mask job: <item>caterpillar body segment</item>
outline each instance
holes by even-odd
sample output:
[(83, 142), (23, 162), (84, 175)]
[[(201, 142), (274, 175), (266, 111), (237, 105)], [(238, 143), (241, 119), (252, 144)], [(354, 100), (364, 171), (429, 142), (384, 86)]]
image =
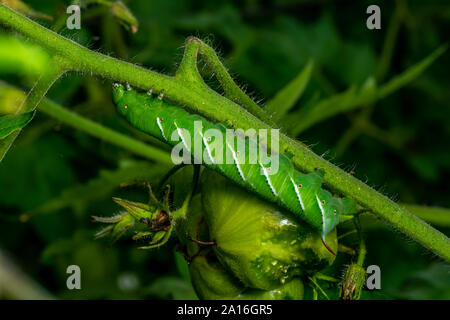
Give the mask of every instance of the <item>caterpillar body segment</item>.
[[(239, 135), (235, 135), (231, 142), (226, 138), (227, 130), (223, 125), (213, 123), (199, 115), (191, 114), (179, 107), (168, 103), (163, 100), (144, 93), (139, 93), (134, 90), (127, 90), (122, 84), (113, 84), (113, 99), (118, 111), (132, 126), (173, 146), (177, 145), (181, 142), (190, 153), (195, 162), (202, 159), (201, 163), (269, 201), (275, 203), (297, 215), (316, 229), (321, 232), (322, 239), (339, 223), (341, 215), (353, 215), (356, 210), (354, 202), (347, 198), (334, 197), (330, 192), (322, 188), (323, 174), (321, 170), (307, 174), (297, 171), (288, 157), (279, 154), (278, 172), (269, 174), (271, 166), (262, 164), (259, 160), (259, 141)], [(208, 135), (209, 129), (214, 129), (222, 135), (221, 148), (214, 148), (216, 140), (221, 137)], [(244, 154), (238, 152), (238, 144), (244, 145), (245, 150)], [(224, 161), (227, 154), (232, 156), (232, 161)], [(257, 159), (250, 159), (250, 154), (258, 154)]]

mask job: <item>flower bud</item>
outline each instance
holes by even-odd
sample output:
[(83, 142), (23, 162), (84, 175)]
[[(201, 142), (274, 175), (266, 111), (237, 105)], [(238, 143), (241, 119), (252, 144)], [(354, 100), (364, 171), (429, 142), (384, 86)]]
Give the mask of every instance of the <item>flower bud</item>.
[(357, 264), (351, 264), (346, 271), (342, 285), (341, 289), (340, 298), (344, 300), (359, 300), (361, 295), (365, 280), (366, 276), (366, 272), (365, 269)]
[(137, 221), (145, 230), (136, 233), (133, 237), (134, 240), (148, 240), (148, 245), (146, 246), (138, 247), (141, 249), (151, 249), (162, 245), (166, 243), (170, 237), (173, 228), (169, 214), (159, 207), (160, 206), (136, 202), (118, 198), (113, 198), (114, 201), (124, 208), (127, 211), (117, 216), (109, 217), (101, 217), (93, 216), (93, 221), (112, 224), (106, 227), (96, 234), (96, 239), (111, 234), (113, 242), (117, 240), (129, 229), (134, 226)]

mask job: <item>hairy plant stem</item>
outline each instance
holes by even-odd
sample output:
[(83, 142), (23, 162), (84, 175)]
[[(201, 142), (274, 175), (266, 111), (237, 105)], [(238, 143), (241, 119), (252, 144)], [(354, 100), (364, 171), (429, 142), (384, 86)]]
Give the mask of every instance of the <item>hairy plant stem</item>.
[[(241, 89), (234, 81), (223, 64), (220, 61), (215, 51), (209, 46), (197, 38), (193, 37), (189, 37), (186, 41), (186, 47), (183, 62), (186, 63), (187, 69), (191, 68), (191, 70), (197, 70), (197, 66), (193, 67), (192, 64), (197, 64), (197, 54), (203, 58), (206, 64), (210, 67), (223, 89), (227, 98), (241, 105), (255, 116), (269, 124), (273, 127), (274, 124), (269, 115), (247, 95)], [(186, 66), (182, 63), (179, 70), (182, 74), (185, 71), (184, 66)]]
[[(237, 128), (247, 129), (271, 129), (270, 125), (256, 117), (232, 101), (209, 88), (196, 74), (199, 71), (195, 68), (197, 55), (192, 48), (182, 61), (182, 67), (174, 78), (162, 75), (90, 50), (43, 27), (10, 9), (0, 3), (0, 23), (15, 29), (44, 47), (51, 52), (64, 58), (69, 64), (70, 70), (93, 73), (103, 77), (111, 78), (144, 89), (148, 89), (153, 86), (156, 92), (163, 90), (168, 98), (189, 109), (202, 114), (212, 120), (223, 123), (231, 121)], [(301, 171), (310, 172), (322, 167), (325, 171), (324, 181), (328, 187), (350, 197), (366, 208), (430, 250), (450, 262), (450, 242), (447, 237), (407, 211), (386, 197), (346, 172), (317, 155), (300, 143), (280, 133), (280, 150), (293, 153), (292, 161)], [(215, 70), (224, 70), (220, 60), (210, 56), (209, 65)], [(228, 78), (224, 77), (220, 79), (231, 87), (235, 86), (234, 82), (230, 83)], [(201, 41), (193, 38), (188, 38), (188, 43)]]

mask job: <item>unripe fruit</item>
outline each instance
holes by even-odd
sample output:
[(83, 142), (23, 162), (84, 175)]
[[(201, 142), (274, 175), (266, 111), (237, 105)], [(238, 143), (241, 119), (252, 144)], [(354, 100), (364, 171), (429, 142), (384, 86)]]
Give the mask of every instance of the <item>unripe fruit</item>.
[(194, 288), (197, 294), (200, 299), (230, 299), (230, 297), (235, 297), (245, 290), (245, 287), (235, 278), (227, 272), (214, 256), (215, 253), (206, 251), (194, 257), (189, 266), (191, 280)]
[[(335, 256), (329, 252), (322, 242), (318, 231), (314, 230), (307, 224), (275, 206), (251, 194), (210, 170), (206, 170), (202, 176), (202, 199), (205, 218), (209, 228), (210, 241), (215, 241), (217, 245), (213, 249), (221, 263), (247, 287), (270, 290), (289, 282), (293, 277), (305, 274), (314, 273), (330, 265), (334, 260)], [(325, 239), (330, 248), (336, 253), (337, 243), (336, 230), (332, 230)]]
[(200, 299), (233, 300), (300, 300), (303, 298), (304, 290), (303, 284), (301, 280), (297, 278), (284, 285), (269, 291), (254, 289), (247, 289), (221, 265), (211, 251), (203, 251), (193, 259), (190, 265), (190, 272), (192, 283), (197, 294)]
[(304, 288), (302, 280), (299, 278), (294, 278), (289, 282), (277, 288), (270, 290), (248, 289), (242, 293), (238, 295), (237, 299), (244, 300), (302, 300), (304, 295)]

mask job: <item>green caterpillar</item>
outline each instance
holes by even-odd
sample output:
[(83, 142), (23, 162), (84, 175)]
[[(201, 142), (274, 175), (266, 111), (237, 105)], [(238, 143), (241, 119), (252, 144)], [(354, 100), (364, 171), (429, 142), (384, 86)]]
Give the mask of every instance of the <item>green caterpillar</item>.
[[(304, 174), (295, 169), (290, 159), (282, 154), (278, 154), (278, 171), (270, 173), (271, 167), (259, 161), (255, 163), (249, 158), (252, 151), (256, 154), (260, 154), (261, 142), (235, 134), (233, 142), (222, 143), (222, 150), (211, 150), (216, 138), (207, 134), (212, 128), (226, 136), (227, 130), (222, 124), (215, 124), (196, 114), (191, 114), (177, 106), (171, 105), (162, 100), (162, 94), (157, 98), (151, 96), (151, 90), (146, 94), (137, 92), (116, 82), (113, 86), (113, 99), (119, 113), (126, 118), (132, 126), (173, 146), (183, 145), (193, 159), (205, 159), (203, 164), (235, 182), (239, 185), (274, 203), (294, 213), (321, 233), (321, 237), (325, 246), (334, 254), (328, 247), (324, 239), (327, 234), (341, 221), (347, 216), (356, 213), (355, 204), (351, 199), (334, 197), (330, 192), (321, 188), (323, 177), (323, 171), (319, 170), (313, 173)], [(232, 153), (233, 163), (226, 163), (222, 160), (223, 155)], [(238, 146), (245, 146), (245, 154), (239, 154)], [(201, 123), (200, 129), (194, 122)], [(201, 144), (196, 146), (196, 141), (201, 141)]]

